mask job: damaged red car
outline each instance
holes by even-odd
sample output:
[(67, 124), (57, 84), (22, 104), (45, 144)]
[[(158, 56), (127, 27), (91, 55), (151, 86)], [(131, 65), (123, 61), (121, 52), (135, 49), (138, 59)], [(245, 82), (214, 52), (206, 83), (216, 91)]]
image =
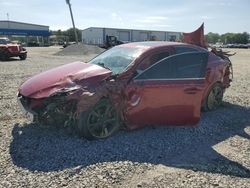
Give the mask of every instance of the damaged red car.
[(149, 125), (184, 125), (186, 126), (195, 125), (199, 122), (201, 109), (208, 111), (218, 108), (222, 102), (224, 90), (230, 86), (232, 72), (230, 59), (225, 55), (193, 45), (183, 43), (151, 41), (152, 42), (138, 42), (125, 44), (114, 47), (102, 53), (87, 63), (81, 62), (76, 62), (55, 68), (39, 74), (29, 79), (19, 88), (18, 97), (18, 101), (26, 113), (34, 117), (34, 121), (43, 124), (58, 124), (62, 126), (70, 126), (76, 129), (79, 134), (87, 138), (105, 138), (116, 132), (121, 126), (131, 130)]

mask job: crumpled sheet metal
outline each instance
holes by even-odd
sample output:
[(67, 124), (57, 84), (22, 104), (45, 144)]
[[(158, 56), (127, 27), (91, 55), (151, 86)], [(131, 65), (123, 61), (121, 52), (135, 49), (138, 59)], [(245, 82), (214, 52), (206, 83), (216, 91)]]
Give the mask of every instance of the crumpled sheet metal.
[(195, 45), (205, 48), (207, 47), (205, 42), (204, 31), (204, 22), (198, 29), (193, 32), (189, 33), (183, 33), (183, 42), (186, 43)]
[(41, 73), (32, 77), (22, 84), (18, 92), (27, 97), (39, 99), (37, 98), (45, 98), (55, 94), (59, 92), (63, 92), (64, 88), (69, 89), (77, 85), (83, 86), (82, 81), (88, 85), (92, 85), (105, 79), (109, 77), (112, 73), (111, 71), (103, 68), (97, 65), (92, 64), (88, 64), (80, 62), (73, 62), (75, 63), (68, 64), (58, 67), (52, 69)]
[(94, 91), (84, 89), (80, 89), (82, 90), (77, 92), (79, 92), (77, 100), (77, 112), (79, 113), (87, 110), (91, 107), (95, 105), (101, 98), (107, 95), (107, 91), (103, 88), (103, 90), (101, 91), (96, 90)]
[(125, 101), (122, 99), (124, 96), (122, 90), (125, 87), (121, 84), (118, 84), (118, 82), (112, 81), (108, 81), (104, 83), (97, 87), (80, 88), (80, 89), (73, 93), (72, 92), (72, 96), (68, 96), (68, 99), (76, 99), (77, 101), (77, 112), (79, 113), (87, 110), (91, 107), (95, 105), (101, 98), (105, 97), (109, 98), (118, 111), (122, 111), (121, 110), (123, 106), (121, 101)]

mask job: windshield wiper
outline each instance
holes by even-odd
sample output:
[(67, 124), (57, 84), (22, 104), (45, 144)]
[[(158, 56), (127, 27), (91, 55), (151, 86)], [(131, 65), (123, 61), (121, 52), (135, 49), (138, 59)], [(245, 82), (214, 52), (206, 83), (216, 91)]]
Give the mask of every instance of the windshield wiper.
[(96, 64), (111, 71), (112, 70), (108, 67), (104, 65), (106, 64), (102, 63), (101, 64), (100, 62)]

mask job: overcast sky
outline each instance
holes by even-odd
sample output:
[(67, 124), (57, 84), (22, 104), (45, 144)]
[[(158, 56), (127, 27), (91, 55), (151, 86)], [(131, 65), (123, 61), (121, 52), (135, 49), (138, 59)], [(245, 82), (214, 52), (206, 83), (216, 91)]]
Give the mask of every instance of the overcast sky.
[[(231, 32), (250, 32), (250, 0), (209, 0), (205, 1), (201, 0), (117, 0), (71, 0), (72, 7), (76, 25), (77, 28), (82, 29), (89, 27), (108, 27), (121, 28), (138, 29), (176, 31), (191, 32), (200, 26), (203, 21), (205, 24), (205, 33), (212, 32), (222, 33)], [(7, 12), (9, 15), (10, 20), (38, 24), (50, 26), (51, 31), (59, 29), (65, 30), (72, 26), (69, 10), (64, 0), (0, 0), (0, 20), (7, 20)]]

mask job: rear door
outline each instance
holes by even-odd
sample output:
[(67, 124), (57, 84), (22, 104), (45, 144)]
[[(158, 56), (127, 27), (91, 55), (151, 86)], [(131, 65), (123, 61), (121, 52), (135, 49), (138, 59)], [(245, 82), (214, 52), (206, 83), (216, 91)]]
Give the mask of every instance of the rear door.
[(135, 77), (128, 85), (126, 89), (127, 100), (126, 103), (126, 113), (127, 119), (130, 124), (141, 126), (148, 125), (192, 125), (198, 123), (200, 116), (200, 111), (202, 96), (205, 84), (205, 72), (207, 64), (208, 54), (201, 52), (194, 52), (192, 53), (187, 53), (174, 55), (166, 58), (153, 65)]

